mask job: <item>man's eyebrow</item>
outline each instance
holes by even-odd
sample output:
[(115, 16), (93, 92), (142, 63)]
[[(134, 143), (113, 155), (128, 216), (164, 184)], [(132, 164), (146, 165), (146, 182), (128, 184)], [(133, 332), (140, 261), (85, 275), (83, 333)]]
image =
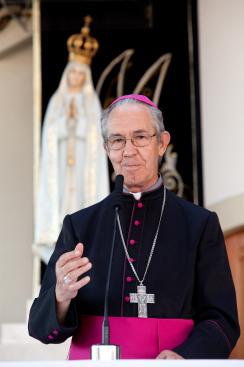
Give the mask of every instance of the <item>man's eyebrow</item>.
[[(140, 130), (136, 130), (132, 132), (132, 134), (145, 133), (145, 132), (147, 133), (149, 132), (145, 129), (138, 129)], [(110, 137), (119, 136), (123, 136), (124, 138), (124, 135), (119, 133), (112, 133), (108, 136)]]
[(108, 135), (110, 136), (108, 137), (115, 137), (120, 136), (118, 137), (123, 137), (125, 136), (119, 133), (112, 133)]
[(135, 134), (139, 133), (143, 133), (148, 132), (148, 131), (144, 129), (140, 129), (140, 130), (133, 131), (133, 134), (137, 133)]

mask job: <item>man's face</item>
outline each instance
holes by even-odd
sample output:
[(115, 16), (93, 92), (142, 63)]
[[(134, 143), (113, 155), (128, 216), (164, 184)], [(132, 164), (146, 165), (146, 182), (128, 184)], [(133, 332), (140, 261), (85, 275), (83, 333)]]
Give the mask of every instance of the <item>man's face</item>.
[[(132, 144), (131, 140), (127, 140), (125, 147), (119, 150), (114, 150), (110, 149), (106, 146), (107, 153), (110, 159), (116, 174), (122, 174), (124, 177), (124, 184), (130, 191), (134, 192), (143, 191), (155, 183), (158, 177), (158, 163), (159, 157), (162, 157), (166, 149), (170, 139), (169, 133), (163, 132), (161, 135), (159, 143), (157, 136), (153, 136), (149, 145), (142, 147), (137, 147)], [(107, 125), (107, 138), (118, 136), (130, 138), (139, 133), (147, 133), (151, 135), (155, 134), (156, 132), (152, 118), (148, 109), (144, 105), (138, 104), (127, 104), (116, 107), (110, 113)]]

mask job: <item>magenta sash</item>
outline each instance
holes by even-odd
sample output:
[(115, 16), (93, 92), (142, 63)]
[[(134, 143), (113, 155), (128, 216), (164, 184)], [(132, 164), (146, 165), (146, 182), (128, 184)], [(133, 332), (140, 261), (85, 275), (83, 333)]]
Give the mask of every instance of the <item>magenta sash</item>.
[[(189, 319), (168, 319), (148, 318), (124, 317), (109, 317), (110, 325), (111, 344), (115, 344), (120, 346), (121, 355), (121, 359), (154, 359), (163, 349), (171, 349), (179, 345), (187, 339), (193, 328), (193, 320)], [(70, 348), (68, 359), (72, 360), (83, 359), (90, 359), (90, 348), (92, 344), (101, 344), (101, 330), (103, 317), (99, 316), (83, 316), (80, 321), (80, 327), (78, 333), (73, 336)]]

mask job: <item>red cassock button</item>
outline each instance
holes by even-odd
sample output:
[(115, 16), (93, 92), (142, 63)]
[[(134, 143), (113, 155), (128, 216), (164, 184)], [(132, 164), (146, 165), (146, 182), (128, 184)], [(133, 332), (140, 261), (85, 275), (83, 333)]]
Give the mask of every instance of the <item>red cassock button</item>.
[(133, 281), (133, 277), (127, 276), (126, 279), (127, 282), (132, 282)]
[(129, 241), (130, 245), (134, 245), (135, 244), (135, 240), (133, 239), (132, 239)]
[(129, 258), (129, 262), (133, 263), (135, 260), (134, 258)]
[(140, 225), (140, 221), (139, 220), (135, 220), (134, 223), (135, 226), (139, 226)]
[(52, 332), (53, 335), (58, 335), (59, 333), (60, 332), (56, 329), (55, 328)]
[(137, 205), (138, 208), (142, 208), (143, 206), (143, 205), (140, 201)]
[(53, 340), (54, 339), (53, 335), (48, 335), (48, 339), (51, 340)]
[(124, 298), (126, 302), (129, 302), (130, 301), (130, 297), (129, 296), (125, 296), (125, 298)]

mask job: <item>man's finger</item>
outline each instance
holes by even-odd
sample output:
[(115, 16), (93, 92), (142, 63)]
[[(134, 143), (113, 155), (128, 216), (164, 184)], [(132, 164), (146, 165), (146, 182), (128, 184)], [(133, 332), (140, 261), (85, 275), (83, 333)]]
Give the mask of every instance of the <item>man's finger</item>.
[(76, 282), (78, 278), (88, 271), (92, 268), (92, 265), (89, 261), (88, 263), (80, 267), (75, 269), (72, 271), (68, 273), (68, 276), (71, 280)]
[(84, 247), (82, 243), (78, 243), (75, 248), (74, 250), (68, 252), (61, 255), (57, 261), (56, 265), (59, 267), (63, 267), (67, 262), (76, 257), (81, 257), (83, 253), (84, 249)]
[(84, 245), (82, 243), (78, 243), (75, 248), (75, 256), (82, 256), (84, 249)]
[(59, 268), (59, 272), (60, 276), (64, 276), (73, 271), (81, 267), (86, 265), (89, 261), (89, 259), (85, 257), (83, 258), (79, 258), (81, 257), (72, 259), (68, 262), (61, 268)]
[(85, 277), (75, 283), (72, 284), (68, 287), (73, 291), (77, 291), (84, 286), (90, 282), (90, 276), (85, 276)]

